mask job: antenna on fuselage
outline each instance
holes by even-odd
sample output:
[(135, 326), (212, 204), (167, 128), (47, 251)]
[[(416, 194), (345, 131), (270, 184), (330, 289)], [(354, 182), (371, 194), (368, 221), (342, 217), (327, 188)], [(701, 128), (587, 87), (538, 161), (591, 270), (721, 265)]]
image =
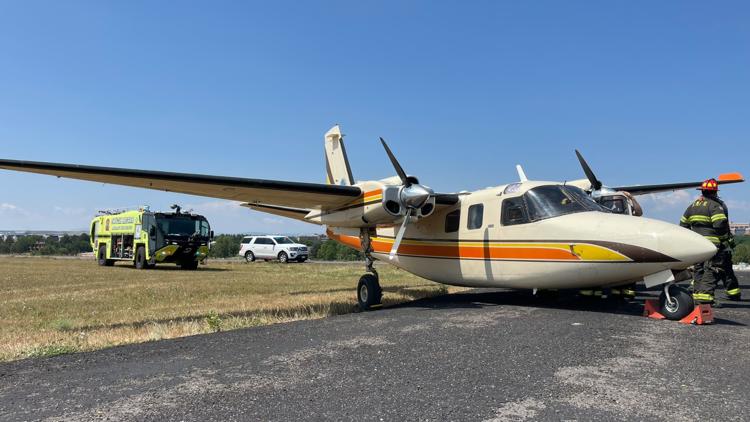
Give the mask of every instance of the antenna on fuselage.
[(516, 167), (520, 181), (520, 182), (524, 182), (528, 181), (528, 180), (523, 169), (520, 164), (517, 164)]

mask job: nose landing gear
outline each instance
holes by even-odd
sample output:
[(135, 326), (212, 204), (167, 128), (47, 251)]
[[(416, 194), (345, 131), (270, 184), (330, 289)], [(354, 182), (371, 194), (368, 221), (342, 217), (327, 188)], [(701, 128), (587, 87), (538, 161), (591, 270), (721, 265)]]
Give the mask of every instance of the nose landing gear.
[(668, 319), (673, 320), (680, 320), (689, 314), (694, 310), (695, 306), (692, 296), (685, 288), (672, 283), (667, 283), (659, 297), (659, 312)]
[(358, 303), (361, 310), (366, 311), (372, 310), (381, 307), (382, 291), (379, 282), (379, 278), (377, 272), (373, 267), (374, 259), (371, 254), (372, 248), (370, 236), (370, 232), (368, 228), (362, 228), (360, 232), (360, 240), (365, 259), (366, 269), (368, 273), (360, 277), (357, 288), (357, 293)]

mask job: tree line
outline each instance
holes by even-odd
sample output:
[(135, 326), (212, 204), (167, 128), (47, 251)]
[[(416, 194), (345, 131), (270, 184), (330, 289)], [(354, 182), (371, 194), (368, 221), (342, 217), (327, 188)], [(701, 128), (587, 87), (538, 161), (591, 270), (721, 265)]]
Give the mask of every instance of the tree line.
[(732, 259), (735, 264), (742, 262), (750, 263), (750, 236), (737, 236), (735, 240), (736, 242), (736, 246), (734, 249)]
[[(47, 238), (37, 235), (21, 235), (14, 238), (10, 236), (4, 239), (0, 238), (0, 254), (64, 255), (75, 255), (92, 251), (88, 234), (66, 235), (59, 238)], [(323, 260), (350, 261), (363, 259), (362, 254), (354, 249), (349, 248), (330, 240), (323, 240), (316, 236), (303, 236), (294, 239), (299, 243), (306, 244), (309, 249), (309, 255), (310, 259)], [(238, 256), (243, 235), (219, 235), (214, 239), (209, 256), (215, 258), (229, 258)]]
[(58, 238), (47, 238), (37, 235), (25, 235), (14, 238), (9, 236), (4, 239), (0, 238), (0, 254), (23, 254), (46, 255), (76, 255), (80, 253), (92, 251), (88, 234), (81, 234), (79, 235), (65, 235)]

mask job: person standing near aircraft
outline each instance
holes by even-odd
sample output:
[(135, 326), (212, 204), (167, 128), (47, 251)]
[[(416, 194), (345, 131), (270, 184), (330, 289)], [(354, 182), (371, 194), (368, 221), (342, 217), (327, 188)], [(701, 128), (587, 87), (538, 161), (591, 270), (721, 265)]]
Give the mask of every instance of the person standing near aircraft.
[[(708, 179), (702, 183), (700, 188), (702, 195), (687, 208), (680, 220), (680, 226), (688, 228), (710, 240), (717, 248), (717, 252), (711, 259), (695, 265), (693, 291), (693, 299), (698, 303), (715, 304), (714, 292), (721, 275), (727, 267), (731, 268), (731, 235), (727, 216), (728, 210), (725, 204), (718, 197), (718, 182), (714, 179)], [(733, 300), (740, 299), (740, 291), (736, 277), (732, 278), (723, 278), (728, 297)]]
[[(741, 298), (741, 290), (736, 276), (733, 269), (732, 262), (733, 249), (736, 246), (734, 236), (730, 230), (728, 239), (725, 243), (725, 252), (727, 256), (722, 261), (722, 265), (718, 274), (719, 281), (721, 281), (726, 291), (727, 299), (735, 301), (739, 301)], [(729, 223), (729, 214), (727, 205), (717, 195), (716, 199), (721, 205), (727, 218), (727, 223)]]

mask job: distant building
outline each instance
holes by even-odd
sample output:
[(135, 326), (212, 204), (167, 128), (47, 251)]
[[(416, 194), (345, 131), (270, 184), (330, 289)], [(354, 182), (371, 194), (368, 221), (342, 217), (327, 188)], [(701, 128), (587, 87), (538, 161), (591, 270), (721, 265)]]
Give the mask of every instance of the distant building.
[(735, 236), (750, 235), (750, 223), (730, 223), (730, 230)]

